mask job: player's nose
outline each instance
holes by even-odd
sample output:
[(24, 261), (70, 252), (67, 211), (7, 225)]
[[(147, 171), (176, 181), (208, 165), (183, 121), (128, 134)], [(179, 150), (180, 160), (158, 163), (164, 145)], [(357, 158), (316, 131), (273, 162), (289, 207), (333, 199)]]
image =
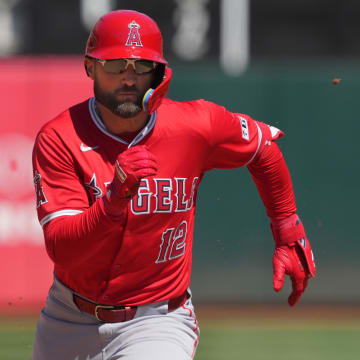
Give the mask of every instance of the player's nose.
[(132, 65), (129, 65), (126, 70), (122, 73), (121, 72), (122, 78), (121, 76), (121, 81), (124, 85), (131, 86), (135, 84), (136, 82), (136, 74)]

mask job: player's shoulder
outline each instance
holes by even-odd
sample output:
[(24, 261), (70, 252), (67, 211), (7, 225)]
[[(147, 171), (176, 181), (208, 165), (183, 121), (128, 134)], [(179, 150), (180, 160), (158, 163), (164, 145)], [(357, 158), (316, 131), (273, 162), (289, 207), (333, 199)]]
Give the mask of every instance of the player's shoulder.
[(38, 134), (56, 134), (60, 135), (61, 134), (66, 133), (74, 128), (74, 123), (78, 117), (79, 118), (84, 117), (85, 114), (88, 114), (88, 100), (83, 102), (75, 105), (63, 111), (53, 118), (45, 123), (38, 132)]
[(196, 118), (197, 123), (202, 122), (208, 122), (212, 116), (218, 112), (225, 111), (227, 110), (225, 108), (210, 101), (203, 99), (199, 99), (183, 101), (178, 101), (166, 98), (163, 101), (159, 109), (159, 113), (165, 115), (166, 118), (170, 116), (173, 119), (179, 118), (183, 122), (187, 121), (192, 122)]
[(166, 98), (162, 101), (161, 107), (162, 109), (171, 110), (178, 110), (186, 112), (187, 111), (209, 111), (211, 108), (216, 107), (220, 107), (220, 106), (210, 101), (208, 101), (204, 99), (199, 99), (183, 101), (177, 101), (172, 99)]

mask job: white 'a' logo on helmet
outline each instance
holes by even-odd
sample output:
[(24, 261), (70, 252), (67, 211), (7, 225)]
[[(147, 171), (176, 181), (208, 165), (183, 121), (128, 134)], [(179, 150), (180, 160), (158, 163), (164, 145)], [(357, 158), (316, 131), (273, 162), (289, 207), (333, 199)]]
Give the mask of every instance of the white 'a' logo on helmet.
[(138, 24), (133, 20), (132, 22), (128, 24), (129, 30), (130, 28), (126, 44), (124, 45), (128, 46), (132, 46), (143, 47), (138, 29), (140, 28), (140, 25)]

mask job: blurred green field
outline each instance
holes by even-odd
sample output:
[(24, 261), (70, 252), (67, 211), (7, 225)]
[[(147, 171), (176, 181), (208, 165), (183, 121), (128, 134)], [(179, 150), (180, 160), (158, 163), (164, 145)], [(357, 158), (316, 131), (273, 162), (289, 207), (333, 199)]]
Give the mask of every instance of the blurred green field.
[[(325, 306), (289, 308), (274, 306), (233, 307), (222, 305), (214, 307), (198, 307), (197, 315), (200, 323), (201, 333), (200, 341), (195, 360), (288, 360), (354, 360), (360, 358), (360, 307), (347, 307)], [(0, 360), (29, 360), (36, 323), (36, 317), (2, 317), (0, 319)]]
[(319, 306), (311, 307), (298, 306), (294, 308), (283, 306), (278, 306), (238, 308), (234, 307), (221, 310), (214, 308), (200, 309), (197, 314), (200, 321), (201, 336), (195, 360), (234, 360), (238, 359), (257, 360), (349, 360), (360, 359), (360, 307)]
[(31, 356), (32, 344), (34, 336), (37, 317), (31, 317), (27, 316), (19, 317), (14, 317), (2, 316), (0, 319), (0, 360), (29, 360)]

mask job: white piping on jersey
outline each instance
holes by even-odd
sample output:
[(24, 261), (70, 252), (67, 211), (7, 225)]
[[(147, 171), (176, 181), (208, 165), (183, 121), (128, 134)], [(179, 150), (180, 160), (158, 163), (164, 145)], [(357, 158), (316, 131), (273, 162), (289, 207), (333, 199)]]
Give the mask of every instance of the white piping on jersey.
[(258, 131), (258, 143), (257, 148), (255, 152), (251, 158), (245, 165), (246, 166), (254, 159), (258, 152), (261, 144), (262, 138), (262, 132), (260, 128), (257, 123), (255, 123), (257, 127)]
[(84, 211), (78, 210), (67, 209), (63, 210), (57, 211), (46, 216), (40, 221), (40, 225), (43, 227), (45, 224), (58, 217), (63, 216), (71, 216), (76, 215), (83, 212)]
[(100, 131), (113, 139), (126, 145), (128, 145), (128, 149), (129, 148), (138, 143), (154, 128), (156, 120), (156, 111), (151, 115), (149, 121), (139, 134), (129, 143), (123, 139), (109, 132), (95, 110), (95, 98), (93, 97), (89, 99), (89, 111), (93, 121)]

